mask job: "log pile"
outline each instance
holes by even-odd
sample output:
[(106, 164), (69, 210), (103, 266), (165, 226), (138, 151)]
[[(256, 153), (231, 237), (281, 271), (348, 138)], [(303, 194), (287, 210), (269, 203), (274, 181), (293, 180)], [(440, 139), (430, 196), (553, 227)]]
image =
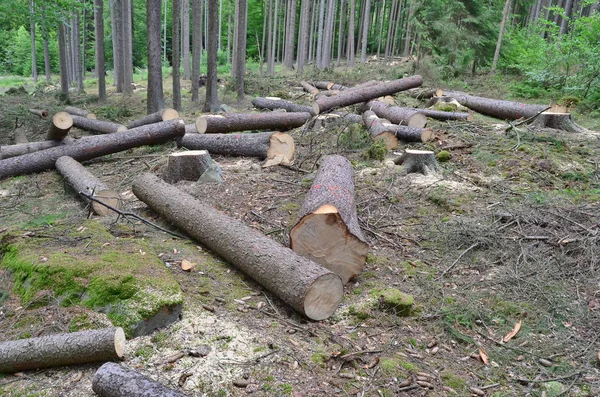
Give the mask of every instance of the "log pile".
[(385, 143), (388, 150), (396, 149), (398, 145), (398, 139), (393, 131), (390, 130), (390, 128), (386, 127), (379, 117), (371, 110), (368, 110), (363, 113), (363, 122), (365, 126), (371, 135), (374, 140), (383, 140)]

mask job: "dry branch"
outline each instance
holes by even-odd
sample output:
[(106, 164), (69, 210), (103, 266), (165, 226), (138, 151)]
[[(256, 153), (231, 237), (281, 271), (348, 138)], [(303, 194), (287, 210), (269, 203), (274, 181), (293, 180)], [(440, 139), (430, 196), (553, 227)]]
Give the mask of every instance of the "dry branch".
[(224, 115), (213, 115), (199, 116), (196, 121), (196, 128), (199, 133), (223, 133), (256, 130), (287, 130), (301, 126), (312, 117), (310, 113), (304, 112), (292, 112), (290, 113), (232, 113)]
[(177, 110), (169, 108), (153, 113), (148, 115), (140, 119), (134, 121), (130, 123), (127, 127), (129, 129), (135, 128), (144, 125), (151, 124), (163, 121), (167, 121), (180, 118), (179, 114)]
[(92, 133), (107, 134), (118, 132), (122, 132), (127, 131), (127, 127), (121, 124), (110, 122), (109, 121), (92, 119), (80, 116), (74, 115), (72, 117), (74, 126)]

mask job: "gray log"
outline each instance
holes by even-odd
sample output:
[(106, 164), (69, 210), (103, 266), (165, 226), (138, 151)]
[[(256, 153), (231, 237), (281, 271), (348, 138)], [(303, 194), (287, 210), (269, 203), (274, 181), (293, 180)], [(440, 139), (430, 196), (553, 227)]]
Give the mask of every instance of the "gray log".
[(391, 106), (380, 101), (371, 101), (367, 103), (367, 108), (373, 111), (379, 117), (387, 119), (393, 124), (404, 125), (412, 127), (422, 128), (426, 126), (427, 122), (427, 117), (420, 112), (420, 110), (414, 110), (414, 109), (396, 106)]
[(320, 91), (314, 86), (309, 83), (305, 81), (301, 81), (300, 83), (304, 90), (314, 96), (318, 95)]
[(252, 100), (252, 104), (259, 109), (268, 109), (272, 110), (277, 109), (283, 109), (289, 112), (299, 112), (312, 113), (312, 107), (304, 105), (300, 105), (293, 102), (280, 99), (276, 98), (262, 97), (258, 97)]
[(49, 115), (48, 110), (44, 109), (29, 109), (29, 112), (38, 116), (43, 119), (46, 119), (48, 116)]
[(451, 91), (444, 91), (444, 95), (455, 99), (462, 105), (482, 114), (505, 120), (515, 120), (521, 118), (527, 118), (532, 117), (548, 108), (548, 106), (542, 105), (533, 105), (510, 101), (493, 99), (469, 95), (463, 92)]
[(96, 115), (84, 109), (79, 108), (71, 106), (67, 106), (66, 108), (65, 106), (65, 112), (70, 113), (68, 114), (84, 117), (91, 119), (96, 119)]
[(442, 111), (427, 109), (409, 108), (420, 113), (428, 117), (439, 120), (456, 120), (473, 121), (473, 115), (469, 113), (463, 112), (456, 112)]
[(34, 142), (3, 146), (0, 146), (0, 160), (18, 156), (28, 153), (32, 153), (38, 151), (50, 148), (57, 146), (70, 144), (74, 142), (74, 140), (70, 138), (66, 138), (61, 140), (54, 140)]
[(115, 123), (109, 121), (92, 119), (80, 116), (73, 115), (73, 125), (78, 128), (82, 129), (95, 134), (108, 134), (118, 132), (122, 132), (127, 131), (127, 127), (121, 124)]
[(287, 130), (301, 126), (312, 117), (310, 113), (304, 112), (293, 112), (291, 113), (230, 113), (222, 115), (213, 115), (199, 116), (196, 121), (196, 128), (199, 133), (223, 133), (256, 130)]
[(389, 129), (389, 131), (393, 132), (398, 139), (404, 142), (428, 142), (434, 138), (434, 133), (432, 129), (428, 128), (423, 128), (413, 127), (398, 125), (394, 124), (384, 123), (384, 126)]
[(180, 118), (179, 114), (176, 109), (167, 108), (154, 113), (152, 113), (140, 119), (134, 121), (127, 125), (127, 128), (130, 129), (145, 125), (156, 123), (158, 122), (171, 120)]

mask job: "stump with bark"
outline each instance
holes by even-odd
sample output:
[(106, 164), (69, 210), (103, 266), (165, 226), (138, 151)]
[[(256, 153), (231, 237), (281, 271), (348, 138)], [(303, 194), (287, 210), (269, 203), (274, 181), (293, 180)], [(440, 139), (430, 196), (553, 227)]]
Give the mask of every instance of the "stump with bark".
[(65, 111), (70, 114), (82, 117), (85, 117), (89, 119), (95, 119), (97, 118), (95, 114), (83, 109), (71, 106), (67, 106), (66, 108), (65, 106)]
[(29, 109), (29, 112), (38, 116), (43, 119), (46, 119), (48, 116), (49, 115), (48, 110), (44, 109)]
[[(115, 208), (121, 209), (121, 199), (118, 192), (109, 188), (101, 180), (96, 177), (81, 164), (69, 156), (63, 156), (58, 158), (55, 165), (57, 170), (73, 188), (78, 193), (83, 193), (90, 195)], [(100, 216), (107, 216), (114, 212), (96, 201), (91, 201), (91, 208), (93, 212)], [(84, 200), (89, 201), (83, 195)]]
[(252, 100), (252, 104), (259, 109), (268, 109), (272, 110), (277, 109), (282, 109), (287, 111), (285, 112), (297, 112), (312, 113), (312, 107), (304, 105), (300, 105), (290, 101), (283, 100), (279, 98), (275, 97), (258, 97)]
[(433, 151), (406, 149), (404, 153), (400, 157), (395, 160), (395, 164), (402, 164), (403, 168), (401, 172), (402, 175), (406, 175), (410, 173), (420, 173), (427, 176), (432, 173), (437, 173), (440, 169)]
[(167, 121), (180, 118), (179, 113), (176, 109), (167, 108), (154, 113), (152, 113), (140, 119), (134, 121), (127, 125), (127, 128), (130, 129), (138, 127), (144, 125), (151, 124), (163, 121)]
[(340, 276), (344, 284), (360, 273), (365, 265), (368, 245), (359, 227), (356, 211), (352, 165), (344, 156), (332, 155), (324, 158), (298, 216), (299, 221), (294, 225), (290, 232), (290, 247), (297, 253), (320, 264)]
[(35, 369), (60, 366), (83, 364), (95, 362), (118, 360), (123, 358), (125, 347), (125, 334), (121, 327), (62, 334), (58, 334), (35, 338), (17, 340), (0, 343), (0, 373), (11, 373)]
[(94, 134), (108, 134), (118, 132), (122, 132), (127, 131), (127, 127), (121, 124), (111, 122), (103, 120), (91, 119), (82, 116), (72, 115), (73, 125), (78, 128), (85, 130)]
[(387, 123), (383, 123), (384, 127), (394, 134), (398, 140), (405, 142), (427, 142), (433, 139), (435, 135), (432, 129), (428, 128), (423, 128), (411, 127)]
[(545, 111), (538, 115), (532, 124), (535, 128), (551, 128), (568, 132), (573, 133), (580, 133), (585, 132), (588, 130), (574, 122), (572, 118), (570, 113), (555, 112), (549, 111)]
[(337, 308), (343, 296), (343, 285), (339, 277), (316, 263), (305, 258), (265, 236), (255, 229), (244, 224), (205, 204), (150, 174), (144, 174), (133, 183), (133, 193), (142, 201), (170, 222), (183, 230), (206, 247), (245, 273), (296, 310), (314, 320), (321, 320), (330, 316)]
[(74, 124), (73, 116), (66, 112), (59, 112), (53, 115), (46, 139), (49, 140), (55, 140), (62, 139), (67, 136), (71, 128)]
[(305, 81), (301, 81), (300, 83), (304, 90), (314, 96), (318, 95), (320, 93), (319, 89), (309, 83)]
[(256, 130), (287, 130), (301, 126), (312, 117), (310, 113), (306, 112), (291, 112), (289, 113), (232, 113), (224, 115), (213, 115), (199, 116), (196, 121), (196, 128), (199, 133), (223, 133)]
[(92, 390), (101, 397), (186, 397), (186, 395), (165, 386), (143, 375), (138, 372), (119, 364), (109, 362), (102, 365), (96, 372), (92, 380)]
[(383, 140), (385, 143), (388, 150), (396, 149), (398, 145), (398, 139), (394, 132), (390, 131), (384, 124), (378, 116), (372, 111), (368, 110), (363, 113), (363, 122), (365, 126), (368, 130), (374, 140)]
[(182, 180), (193, 181), (197, 181), (204, 172), (209, 168), (212, 163), (212, 160), (208, 151), (204, 150), (192, 150), (190, 151), (186, 151), (169, 154), (167, 165), (163, 175), (163, 179), (170, 184), (176, 183)]
[(74, 142), (74, 140), (70, 138), (65, 138), (61, 140), (56, 140), (33, 142), (11, 145), (4, 146), (0, 146), (0, 160), (18, 156), (29, 153), (31, 153), (61, 145), (66, 145), (70, 144)]
[(380, 101), (371, 101), (367, 104), (367, 108), (371, 110), (379, 117), (384, 118), (395, 124), (409, 126), (409, 127), (424, 128), (427, 123), (427, 117), (418, 110), (415, 109), (389, 105)]

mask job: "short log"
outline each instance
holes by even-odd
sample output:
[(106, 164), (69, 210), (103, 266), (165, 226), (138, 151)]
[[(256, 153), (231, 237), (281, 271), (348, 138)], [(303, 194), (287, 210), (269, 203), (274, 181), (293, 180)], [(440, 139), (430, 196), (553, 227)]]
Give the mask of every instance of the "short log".
[(383, 140), (385, 143), (388, 150), (396, 149), (398, 145), (398, 139), (394, 132), (390, 131), (383, 123), (379, 117), (372, 111), (368, 110), (363, 113), (363, 122), (365, 126), (368, 130), (374, 140)]
[(127, 127), (121, 124), (111, 122), (103, 120), (91, 119), (82, 116), (72, 115), (73, 125), (78, 128), (85, 130), (94, 134), (108, 134), (118, 132), (122, 132), (127, 131)]
[(92, 380), (92, 390), (101, 397), (186, 397), (186, 395), (165, 386), (143, 375), (138, 372), (119, 364), (109, 362), (102, 365), (96, 372)]
[(428, 175), (439, 171), (439, 167), (433, 151), (406, 149), (404, 153), (399, 158), (395, 160), (395, 164), (402, 164), (403, 168), (401, 172), (404, 176), (410, 173), (420, 173), (424, 175)]
[(313, 83), (314, 87), (315, 87), (322, 90), (331, 90), (334, 85), (336, 85), (335, 83), (327, 81), (318, 81)]
[(204, 172), (210, 167), (212, 160), (208, 151), (204, 150), (193, 150), (189, 151), (186, 151), (169, 154), (167, 165), (162, 178), (168, 183), (173, 184), (182, 180), (193, 181), (197, 181)]
[(211, 115), (199, 116), (196, 121), (196, 128), (199, 133), (223, 133), (256, 130), (287, 130), (301, 126), (312, 117), (310, 113), (304, 112), (291, 112), (289, 113), (233, 113), (222, 115)]
[[(121, 199), (118, 192), (109, 188), (101, 180), (96, 177), (81, 164), (69, 156), (63, 156), (58, 158), (55, 165), (57, 170), (73, 188), (78, 194), (82, 192), (92, 196), (117, 209), (121, 209)], [(91, 200), (91, 206), (93, 212), (100, 216), (106, 216), (114, 213), (113, 211), (97, 202)], [(83, 196), (82, 197), (88, 202), (90, 201)]]
[(49, 115), (48, 110), (44, 109), (29, 109), (29, 112), (38, 116), (43, 119), (46, 119), (48, 116)]
[(546, 111), (538, 115), (532, 124), (535, 128), (551, 128), (568, 132), (573, 133), (579, 133), (586, 132), (587, 130), (574, 122), (572, 118), (570, 113), (566, 113)]
[(151, 124), (163, 121), (167, 121), (180, 118), (179, 113), (176, 109), (167, 108), (154, 113), (148, 115), (140, 119), (134, 121), (127, 125), (127, 128), (130, 129), (138, 127), (144, 125)]
[(0, 160), (18, 156), (28, 153), (31, 153), (61, 145), (65, 145), (70, 144), (74, 142), (74, 140), (70, 138), (65, 138), (61, 140), (56, 140), (33, 142), (11, 145), (4, 146), (0, 146)]
[(122, 328), (117, 327), (71, 333), (51, 335), (42, 337), (17, 340), (0, 343), (0, 373), (11, 373), (42, 368), (90, 363), (95, 362), (119, 360), (123, 358), (125, 347), (125, 335)]
[(427, 117), (418, 110), (413, 110), (415, 109), (396, 106), (391, 106), (380, 101), (369, 101), (367, 107), (375, 113), (379, 117), (384, 118), (395, 124), (409, 126), (409, 127), (424, 128), (427, 123)]
[(418, 88), (414, 88), (407, 91), (407, 94), (412, 97), (418, 99), (424, 100), (425, 99), (429, 99), (433, 97), (439, 97), (443, 95), (443, 90), (439, 89)]
[(151, 174), (144, 174), (133, 183), (133, 193), (142, 201), (167, 220), (183, 230), (206, 247), (252, 278), (296, 310), (313, 320), (321, 320), (330, 316), (337, 308), (343, 296), (343, 285), (339, 277), (318, 264), (299, 255), (250, 227), (201, 202), (188, 194), (170, 185)]
[(54, 114), (50, 125), (46, 139), (49, 140), (54, 140), (61, 139), (66, 137), (74, 123), (73, 116), (66, 112), (59, 112)]
[(84, 117), (91, 119), (95, 119), (97, 118), (95, 114), (83, 109), (71, 106), (67, 106), (66, 108), (65, 106), (65, 111), (70, 114), (73, 115)]
[(283, 100), (279, 98), (273, 97), (258, 97), (252, 100), (252, 104), (258, 109), (268, 109), (272, 110), (277, 109), (283, 109), (287, 112), (299, 112), (312, 113), (312, 107), (304, 105), (300, 105), (290, 101)]
[(304, 90), (314, 96), (318, 95), (320, 93), (319, 89), (309, 83), (305, 81), (301, 81), (300, 83)]
[(383, 123), (384, 127), (395, 134), (396, 138), (404, 142), (427, 142), (433, 139), (435, 135), (432, 129), (428, 128), (421, 128), (405, 126), (388, 123)]
[(307, 194), (303, 205), (298, 215), (299, 220), (290, 231), (290, 247), (297, 253), (320, 264), (340, 276), (344, 284), (360, 273), (365, 265), (368, 245), (359, 227), (355, 202), (353, 172), (352, 165), (344, 156), (332, 155), (324, 158), (317, 173), (312, 186)]

